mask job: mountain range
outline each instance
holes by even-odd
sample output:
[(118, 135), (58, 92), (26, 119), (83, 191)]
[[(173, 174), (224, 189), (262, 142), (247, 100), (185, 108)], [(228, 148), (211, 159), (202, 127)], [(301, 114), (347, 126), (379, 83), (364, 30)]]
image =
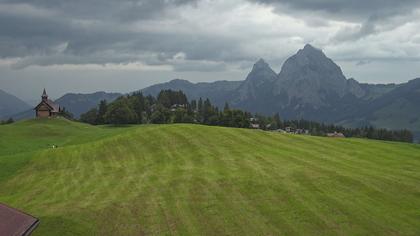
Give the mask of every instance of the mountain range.
[(212, 102), (221, 107), (227, 101), (231, 107), (243, 109), (251, 112), (271, 115), (278, 112), (284, 119), (304, 119), (339, 124), (354, 127), (369, 125), (392, 129), (409, 129), (420, 134), (420, 88), (420, 78), (401, 84), (372, 84), (360, 83), (352, 78), (346, 79), (340, 67), (320, 50), (308, 44), (294, 55), (287, 59), (283, 65), (280, 72), (276, 73), (263, 59), (258, 60), (244, 81), (220, 81), (209, 83), (192, 83), (188, 81), (176, 79), (169, 82), (151, 86), (141, 90), (145, 94), (155, 95), (163, 89), (183, 90), (190, 99), (195, 99), (208, 97)]
[[(216, 106), (223, 107), (226, 101), (232, 107), (266, 115), (277, 113), (284, 119), (304, 119), (337, 124), (352, 127), (371, 125), (378, 127), (393, 129), (410, 129), (420, 138), (420, 88), (420, 78), (401, 84), (372, 84), (360, 83), (354, 79), (345, 77), (340, 67), (323, 53), (323, 51), (308, 44), (285, 61), (279, 73), (275, 72), (268, 63), (261, 59), (256, 62), (244, 81), (224, 81), (193, 83), (186, 80), (177, 79), (164, 83), (154, 85), (140, 90), (143, 94), (156, 96), (162, 89), (182, 90), (190, 99), (209, 98)], [(69, 93), (55, 101), (74, 114), (77, 119), (83, 113), (96, 106), (100, 100), (112, 101), (123, 94), (117, 93), (96, 92), (91, 94), (81, 94)], [(7, 96), (4, 92), (0, 94), (1, 101), (12, 101), (0, 103), (0, 113), (4, 117), (17, 112), (12, 108), (28, 109), (28, 105), (11, 95)], [(16, 119), (29, 118), (34, 115), (32, 110), (27, 110), (11, 117)]]

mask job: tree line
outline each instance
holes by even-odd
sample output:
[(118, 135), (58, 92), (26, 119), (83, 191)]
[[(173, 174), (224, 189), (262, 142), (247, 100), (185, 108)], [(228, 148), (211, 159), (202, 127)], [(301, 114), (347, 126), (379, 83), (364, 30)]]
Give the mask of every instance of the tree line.
[(180, 123), (191, 123), (218, 126), (244, 128), (257, 127), (264, 130), (283, 130), (289, 127), (293, 129), (307, 130), (311, 135), (324, 136), (328, 133), (338, 132), (342, 133), (347, 137), (354, 137), (405, 142), (413, 142), (413, 136), (411, 132), (407, 130), (400, 130), (396, 131), (384, 129), (378, 129), (371, 126), (360, 128), (347, 128), (339, 126), (304, 120), (282, 120), (277, 112), (272, 116), (265, 116), (244, 111), (230, 108), (227, 102), (222, 110), (211, 103), (209, 99), (201, 99), (188, 101), (187, 97), (182, 91), (162, 90), (156, 98), (150, 95), (145, 96), (140, 92), (122, 96), (110, 103), (104, 100), (100, 102), (98, 106), (81, 115), (80, 121), (95, 125), (113, 124), (113, 125), (136, 124), (157, 124)]
[(412, 143), (414, 138), (412, 132), (406, 129), (398, 130), (391, 130), (380, 128), (375, 128), (372, 126), (367, 126), (359, 128), (346, 128), (342, 126), (333, 125), (304, 120), (292, 120), (290, 121), (286, 121), (284, 126), (288, 126), (295, 127), (298, 129), (304, 129), (309, 131), (311, 135), (320, 136), (324, 136), (328, 133), (338, 132), (343, 134), (347, 137), (352, 137), (373, 139), (382, 140), (408, 142)]

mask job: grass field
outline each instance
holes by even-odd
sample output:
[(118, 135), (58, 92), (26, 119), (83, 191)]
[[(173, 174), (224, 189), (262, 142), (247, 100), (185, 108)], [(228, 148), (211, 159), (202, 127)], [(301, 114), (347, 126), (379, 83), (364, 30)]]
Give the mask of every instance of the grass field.
[[(42, 222), (33, 235), (420, 235), (420, 145), (356, 139), (339, 139), (281, 134), (252, 130), (192, 125), (152, 125), (115, 128), (109, 127), (95, 127), (59, 119), (22, 121), (11, 125), (0, 126), (0, 201), (25, 211), (39, 218)], [(58, 145), (58, 149), (52, 149), (51, 145)]]

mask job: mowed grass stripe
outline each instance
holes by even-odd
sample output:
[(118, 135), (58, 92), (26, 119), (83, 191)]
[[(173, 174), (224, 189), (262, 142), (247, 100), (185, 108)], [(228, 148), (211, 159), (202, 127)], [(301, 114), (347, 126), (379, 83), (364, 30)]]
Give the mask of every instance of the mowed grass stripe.
[[(266, 199), (266, 197), (264, 196), (260, 196), (259, 199), (254, 199), (256, 198), (252, 199), (252, 202), (261, 201), (267, 200)], [(237, 199), (234, 198), (232, 199), (237, 201)], [(250, 144), (252, 143), (246, 143), (246, 145)], [(242, 158), (247, 159), (245, 156)], [(283, 229), (284, 231), (284, 227), (283, 225)], [(243, 172), (246, 173), (248, 172)], [(271, 198), (270, 200), (272, 200)], [(243, 160), (242, 161), (243, 163)]]

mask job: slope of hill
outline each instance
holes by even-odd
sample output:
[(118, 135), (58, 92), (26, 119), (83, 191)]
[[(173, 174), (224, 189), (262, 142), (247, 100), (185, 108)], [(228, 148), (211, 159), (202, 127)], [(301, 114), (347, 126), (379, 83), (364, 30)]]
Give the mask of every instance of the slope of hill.
[(14, 114), (24, 111), (31, 108), (30, 106), (23, 101), (16, 97), (12, 95), (7, 93), (0, 89), (0, 119), (4, 118), (4, 119), (8, 118)]
[[(0, 201), (41, 218), (41, 223), (34, 235), (259, 235), (420, 235), (419, 209), (420, 205), (420, 145), (356, 139), (337, 139), (281, 134), (252, 130), (190, 125), (154, 125), (113, 128), (109, 127), (94, 127), (59, 119), (47, 119), (26, 121), (0, 127)], [(60, 145), (57, 149), (49, 148), (52, 143)]]

